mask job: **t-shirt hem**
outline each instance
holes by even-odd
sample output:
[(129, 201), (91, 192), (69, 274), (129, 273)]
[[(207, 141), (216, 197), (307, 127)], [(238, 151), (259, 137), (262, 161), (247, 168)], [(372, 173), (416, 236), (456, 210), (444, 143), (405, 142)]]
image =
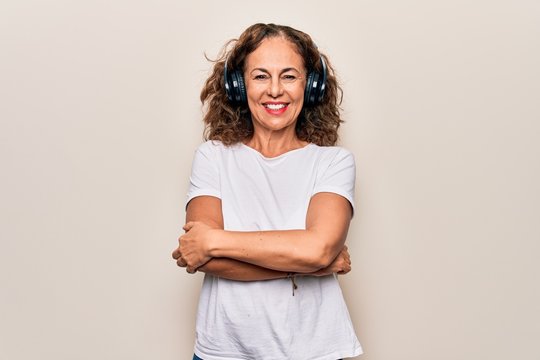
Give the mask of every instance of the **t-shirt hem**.
[[(310, 357), (309, 360), (333, 360), (344, 359), (358, 356), (363, 354), (363, 350), (360, 344), (352, 352), (342, 351), (338, 351), (334, 352), (318, 357)], [(197, 345), (195, 345), (194, 353), (200, 358), (204, 360), (253, 360), (249, 357), (243, 357), (243, 355), (219, 355), (218, 357), (206, 354), (198, 350)]]

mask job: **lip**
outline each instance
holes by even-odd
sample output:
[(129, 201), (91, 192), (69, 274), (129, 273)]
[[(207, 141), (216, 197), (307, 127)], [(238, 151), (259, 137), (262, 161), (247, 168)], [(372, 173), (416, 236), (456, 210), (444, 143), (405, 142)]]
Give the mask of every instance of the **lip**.
[[(262, 104), (266, 112), (272, 115), (279, 115), (283, 113), (287, 110), (289, 103), (283, 102), (265, 102)], [(276, 109), (272, 109), (267, 106), (268, 105), (283, 105), (283, 107)]]

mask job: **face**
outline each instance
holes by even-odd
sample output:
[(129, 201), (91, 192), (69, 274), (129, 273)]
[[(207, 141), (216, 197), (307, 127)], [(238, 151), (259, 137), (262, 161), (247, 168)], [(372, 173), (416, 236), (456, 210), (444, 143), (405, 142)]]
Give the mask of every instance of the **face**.
[(286, 39), (279, 37), (265, 38), (258, 48), (247, 56), (244, 75), (246, 86), (248, 105), (251, 112), (255, 132), (262, 131), (294, 131), (296, 122), (303, 105), (305, 84), (306, 84), (306, 72), (302, 58), (296, 50), (295, 45)]

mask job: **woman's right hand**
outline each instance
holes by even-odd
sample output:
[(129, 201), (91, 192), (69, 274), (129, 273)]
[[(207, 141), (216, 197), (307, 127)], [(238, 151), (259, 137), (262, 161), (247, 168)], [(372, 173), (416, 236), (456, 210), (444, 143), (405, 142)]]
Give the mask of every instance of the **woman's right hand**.
[(189, 273), (195, 273), (198, 268), (211, 260), (211, 256), (208, 253), (208, 243), (210, 240), (213, 231), (220, 231), (200, 221), (190, 221), (182, 228), (187, 232), (178, 238), (179, 246), (173, 253), (173, 258), (177, 260), (177, 264), (182, 267), (186, 267), (186, 271)]
[(351, 271), (351, 263), (350, 256), (348, 252), (348, 248), (345, 244), (341, 251), (331, 264), (325, 268), (319, 270), (313, 273), (307, 274), (305, 275), (318, 276), (324, 276), (329, 275), (335, 273), (341, 275), (346, 274)]

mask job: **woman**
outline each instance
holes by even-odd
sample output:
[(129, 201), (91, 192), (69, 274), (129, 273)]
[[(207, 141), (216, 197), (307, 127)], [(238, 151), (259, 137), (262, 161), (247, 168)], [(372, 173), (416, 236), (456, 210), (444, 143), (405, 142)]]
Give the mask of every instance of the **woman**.
[(340, 119), (338, 106), (340, 89), (327, 58), (319, 53), (309, 35), (289, 27), (270, 24), (255, 24), (244, 31), (217, 62), (201, 94), (201, 101), (207, 106), (205, 118), (207, 141), (197, 149), (193, 163), (190, 189), (188, 193), (185, 232), (179, 239), (179, 247), (172, 253), (175, 260), (190, 273), (201, 271), (206, 273), (199, 301), (194, 359), (306, 359), (333, 360), (359, 355), (362, 351), (356, 336), (335, 274), (344, 274), (350, 271), (350, 260), (345, 241), (353, 210), (355, 167), (353, 154), (335, 145)]

